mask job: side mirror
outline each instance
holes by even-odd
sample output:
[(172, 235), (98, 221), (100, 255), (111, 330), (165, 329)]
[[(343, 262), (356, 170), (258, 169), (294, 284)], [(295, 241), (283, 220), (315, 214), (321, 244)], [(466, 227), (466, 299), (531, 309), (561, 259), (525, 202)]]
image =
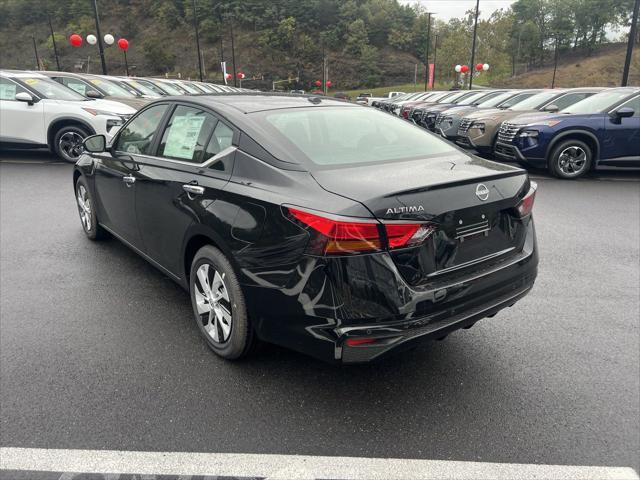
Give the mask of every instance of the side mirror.
[(106, 151), (106, 137), (103, 135), (97, 134), (99, 135), (93, 135), (86, 138), (83, 142), (83, 144), (85, 151), (93, 153), (101, 153)]
[(98, 91), (92, 89), (86, 91), (85, 94), (86, 97), (95, 99), (99, 99), (103, 97)]
[(633, 108), (627, 107), (623, 107), (613, 112), (614, 117), (619, 119), (624, 118), (632, 117), (633, 116), (635, 112)]
[(559, 111), (559, 107), (557, 105), (553, 104), (551, 104), (544, 108), (545, 113), (546, 112), (550, 112), (554, 113)]
[(28, 105), (32, 105), (36, 102), (35, 101), (32, 95), (26, 92), (20, 92), (15, 95), (15, 100), (28, 103)]

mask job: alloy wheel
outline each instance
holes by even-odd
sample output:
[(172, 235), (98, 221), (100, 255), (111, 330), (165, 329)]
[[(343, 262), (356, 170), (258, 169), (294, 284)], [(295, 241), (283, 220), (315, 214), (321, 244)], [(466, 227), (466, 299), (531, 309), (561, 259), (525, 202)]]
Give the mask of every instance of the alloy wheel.
[(561, 172), (567, 176), (577, 176), (584, 170), (587, 164), (587, 154), (582, 147), (573, 145), (575, 146), (570, 146), (562, 150), (558, 158), (558, 166)]
[(70, 159), (77, 159), (82, 154), (83, 148), (82, 141), (83, 143), (83, 138), (78, 132), (68, 131), (61, 135), (58, 143), (60, 151), (66, 156)]
[(229, 338), (232, 327), (232, 323), (231, 304), (227, 287), (224, 280), (225, 274), (220, 274), (212, 265), (205, 263), (198, 268), (194, 282), (195, 288), (195, 296), (198, 314), (204, 330), (209, 337), (216, 343), (225, 343)]
[(92, 227), (92, 221), (91, 201), (89, 197), (88, 193), (84, 185), (79, 185), (76, 196), (79, 213), (83, 226), (87, 232), (90, 232)]

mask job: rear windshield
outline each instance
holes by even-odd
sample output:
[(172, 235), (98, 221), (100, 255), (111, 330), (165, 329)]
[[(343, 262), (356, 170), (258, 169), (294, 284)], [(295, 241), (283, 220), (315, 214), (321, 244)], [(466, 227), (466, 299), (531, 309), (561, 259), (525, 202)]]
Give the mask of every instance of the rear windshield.
[(339, 166), (363, 163), (386, 163), (455, 152), (455, 148), (440, 138), (406, 121), (376, 110), (367, 108), (314, 107), (260, 112), (255, 114), (263, 117), (259, 120), (267, 126), (268, 134), (273, 135), (273, 139), (280, 137), (288, 144), (301, 152), (316, 166)]

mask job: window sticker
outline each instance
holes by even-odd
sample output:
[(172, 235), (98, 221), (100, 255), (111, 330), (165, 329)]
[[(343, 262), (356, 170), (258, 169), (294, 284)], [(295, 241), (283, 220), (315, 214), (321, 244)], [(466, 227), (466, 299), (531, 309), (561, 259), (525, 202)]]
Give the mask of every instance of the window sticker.
[(41, 82), (40, 81), (39, 79), (30, 78), (26, 79), (25, 78), (24, 82), (29, 85), (36, 85)]
[(102, 80), (96, 79), (91, 79), (90, 82), (95, 85), (99, 85), (104, 82), (100, 81)]
[(0, 100), (15, 100), (16, 90), (16, 85), (11, 83), (0, 83)]
[(171, 126), (169, 130), (164, 150), (164, 155), (170, 157), (186, 159), (191, 160), (193, 157), (198, 138), (206, 116), (184, 115), (186, 116), (177, 116), (172, 119)]

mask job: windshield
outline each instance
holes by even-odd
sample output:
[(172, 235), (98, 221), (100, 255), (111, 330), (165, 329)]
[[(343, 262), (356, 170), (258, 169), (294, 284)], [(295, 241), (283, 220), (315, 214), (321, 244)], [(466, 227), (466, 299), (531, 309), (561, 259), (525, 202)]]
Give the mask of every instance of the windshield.
[(183, 82), (177, 83), (177, 85), (181, 87), (188, 93), (192, 94), (196, 94), (203, 93), (200, 91), (196, 88), (195, 87)]
[(338, 166), (362, 163), (379, 163), (399, 161), (454, 152), (454, 148), (444, 141), (420, 128), (396, 117), (372, 109), (331, 107), (256, 112), (266, 124), (270, 134), (283, 137), (294, 147), (301, 151), (316, 166)]
[(156, 97), (163, 94), (159, 91), (155, 90), (149, 86), (139, 81), (133, 80), (123, 80), (123, 83), (127, 84), (141, 93), (141, 94)]
[(171, 95), (183, 95), (183, 92), (179, 89), (168, 82), (158, 82), (161, 88)]
[(34, 90), (37, 94), (43, 98), (59, 100), (84, 101), (88, 99), (73, 90), (53, 80), (38, 78), (20, 78), (20, 80)]
[(550, 91), (548, 92), (542, 92), (532, 96), (527, 99), (517, 103), (518, 104), (510, 109), (517, 111), (534, 110), (539, 108), (555, 98), (563, 93), (559, 91)]
[(133, 86), (143, 92), (145, 88), (153, 93), (152, 94), (164, 96), (168, 93), (166, 92), (152, 82), (140, 79), (134, 80), (128, 80)]
[(124, 88), (109, 80), (98, 78), (90, 78), (89, 82), (97, 86), (104, 91), (110, 96), (132, 98), (136, 96)]
[(478, 103), (484, 107), (495, 107), (516, 95), (516, 93), (512, 92), (505, 92), (481, 101)]
[(486, 95), (486, 92), (478, 92), (463, 99), (456, 103), (459, 105), (470, 105), (474, 103), (480, 98), (481, 98)]
[(517, 104), (533, 96), (539, 92), (524, 92), (514, 96), (498, 105), (498, 108), (505, 109), (511, 108), (512, 106)]
[(617, 103), (625, 99), (630, 95), (631, 91), (606, 91), (594, 95), (572, 105), (571, 106), (560, 111), (560, 113), (571, 114), (587, 114), (605, 112), (611, 109)]

